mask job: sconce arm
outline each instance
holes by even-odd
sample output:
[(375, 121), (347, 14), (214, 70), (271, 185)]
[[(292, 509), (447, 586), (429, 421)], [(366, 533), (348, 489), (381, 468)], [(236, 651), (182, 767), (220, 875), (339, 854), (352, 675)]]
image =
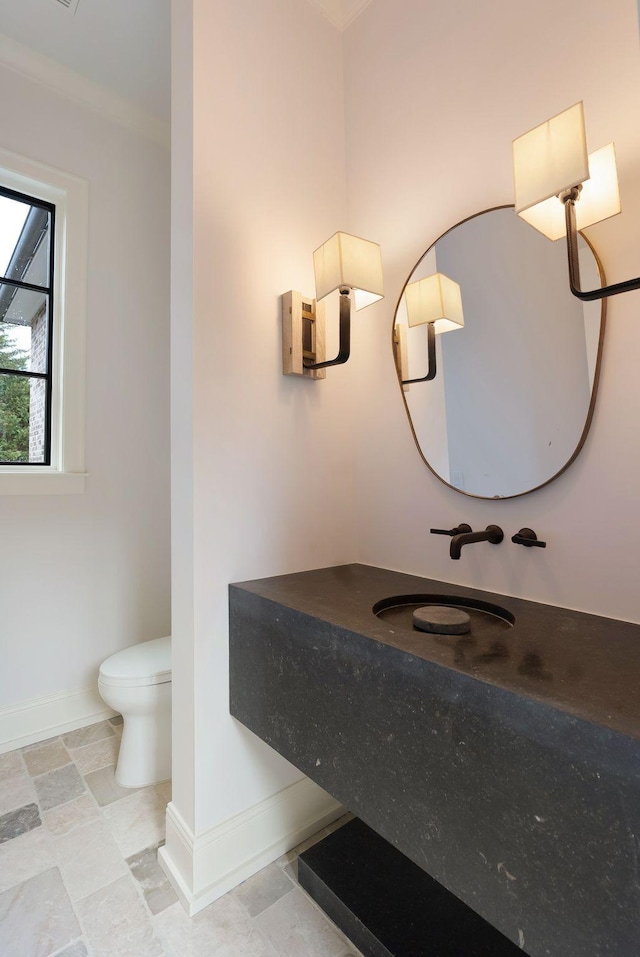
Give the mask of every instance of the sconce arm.
[(350, 314), (351, 302), (349, 294), (349, 288), (340, 288), (339, 336), (339, 350), (337, 356), (332, 360), (328, 360), (320, 362), (312, 362), (306, 359), (302, 360), (304, 368), (314, 370), (322, 369), (347, 362), (350, 355)]
[(400, 380), (402, 385), (406, 385), (433, 380), (437, 373), (436, 363), (435, 324), (431, 322), (427, 324), (427, 341), (428, 363), (428, 370), (427, 375), (423, 377), (404, 380)]
[(578, 200), (582, 186), (578, 185), (560, 194), (560, 198), (565, 207), (565, 215), (570, 288), (573, 295), (583, 301), (591, 301), (598, 300), (621, 293), (640, 289), (640, 277), (589, 291), (582, 291), (580, 287), (580, 276), (575, 207), (575, 202)]

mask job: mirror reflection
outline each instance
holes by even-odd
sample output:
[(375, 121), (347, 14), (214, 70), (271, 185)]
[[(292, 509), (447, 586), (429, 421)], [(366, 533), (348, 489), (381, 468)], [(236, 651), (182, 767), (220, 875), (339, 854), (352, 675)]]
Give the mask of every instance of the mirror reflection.
[[(604, 326), (604, 302), (582, 303), (570, 294), (566, 280), (566, 252), (564, 244), (551, 242), (516, 216), (512, 206), (487, 210), (450, 229), (428, 249), (408, 279), (394, 319), (394, 347), (397, 368), (413, 434), (426, 464), (441, 480), (460, 491), (482, 498), (508, 498), (526, 493), (552, 480), (574, 460), (587, 432), (595, 398)], [(580, 236), (580, 264), (585, 283), (597, 285), (604, 281), (594, 249)]]

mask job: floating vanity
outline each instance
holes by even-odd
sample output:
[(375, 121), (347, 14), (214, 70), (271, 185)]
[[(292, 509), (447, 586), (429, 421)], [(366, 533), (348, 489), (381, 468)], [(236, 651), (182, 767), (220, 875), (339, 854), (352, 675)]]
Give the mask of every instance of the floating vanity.
[[(349, 565), (230, 585), (230, 708), (235, 717), (346, 806), (366, 824), (531, 957), (636, 957), (640, 949), (640, 626), (363, 565)], [(426, 603), (461, 608), (472, 618), (468, 634), (432, 635), (413, 628), (412, 611)]]

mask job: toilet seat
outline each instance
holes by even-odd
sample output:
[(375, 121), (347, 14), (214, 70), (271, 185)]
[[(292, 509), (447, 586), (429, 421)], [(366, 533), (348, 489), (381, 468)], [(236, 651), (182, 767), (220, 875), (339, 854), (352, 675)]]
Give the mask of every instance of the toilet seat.
[(137, 644), (116, 653), (105, 660), (100, 667), (99, 680), (102, 685), (114, 687), (141, 687), (162, 684), (171, 682), (171, 641), (170, 636)]

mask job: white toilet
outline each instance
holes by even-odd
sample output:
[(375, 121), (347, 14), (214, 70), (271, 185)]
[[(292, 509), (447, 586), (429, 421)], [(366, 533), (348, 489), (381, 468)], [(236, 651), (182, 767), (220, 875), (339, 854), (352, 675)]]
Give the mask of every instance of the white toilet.
[(122, 740), (115, 774), (116, 782), (123, 787), (142, 787), (170, 779), (171, 772), (171, 638), (167, 637), (141, 643), (125, 649), (107, 658), (100, 667), (98, 687), (104, 702), (124, 717)]

